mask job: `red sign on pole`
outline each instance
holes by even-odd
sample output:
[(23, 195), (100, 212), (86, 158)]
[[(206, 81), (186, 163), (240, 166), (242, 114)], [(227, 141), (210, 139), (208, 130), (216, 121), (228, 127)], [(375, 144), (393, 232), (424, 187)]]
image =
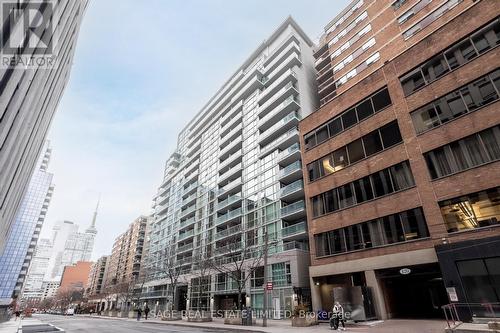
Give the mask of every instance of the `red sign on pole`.
[(266, 290), (271, 291), (273, 290), (273, 284), (272, 282), (268, 282), (266, 286)]

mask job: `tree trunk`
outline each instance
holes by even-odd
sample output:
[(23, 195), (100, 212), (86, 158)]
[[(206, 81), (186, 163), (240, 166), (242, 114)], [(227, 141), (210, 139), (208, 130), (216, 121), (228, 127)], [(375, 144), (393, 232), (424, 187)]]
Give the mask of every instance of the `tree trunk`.
[(176, 285), (173, 286), (172, 299), (172, 309), (173, 311), (177, 311), (176, 293)]
[(242, 310), (242, 290), (241, 286), (239, 286), (238, 291), (238, 310)]

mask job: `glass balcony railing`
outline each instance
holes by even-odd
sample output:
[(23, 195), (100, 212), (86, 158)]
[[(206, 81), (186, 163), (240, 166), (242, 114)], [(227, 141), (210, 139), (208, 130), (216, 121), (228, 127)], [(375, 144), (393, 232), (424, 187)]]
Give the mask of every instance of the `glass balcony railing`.
[(192, 190), (196, 188), (197, 188), (198, 184), (198, 182), (196, 182), (192, 184), (183, 190), (182, 193), (184, 194), (188, 193)]
[(237, 225), (237, 226), (232, 227), (225, 230), (220, 231), (215, 234), (215, 239), (217, 240), (230, 236), (238, 234), (242, 231), (242, 227), (241, 225)]
[(278, 130), (286, 125), (292, 121), (295, 121), (295, 125), (296, 123), (297, 125), (301, 118), (299, 114), (295, 111), (290, 113), (283, 118), (271, 127), (260, 134), (259, 141), (262, 145), (262, 141), (263, 141), (267, 138), (273, 135), (279, 135), (279, 131)]
[(267, 154), (275, 150), (277, 145), (282, 143), (292, 137), (300, 135), (299, 134), (299, 132), (297, 128), (293, 128), (288, 131), (261, 149), (260, 155), (262, 156)]
[(188, 203), (189, 203), (195, 199), (196, 199), (197, 195), (197, 193), (195, 193), (186, 198), (182, 200), (182, 204), (183, 206), (187, 204)]
[(282, 88), (274, 94), (273, 95), (270, 99), (263, 103), (259, 108), (259, 115), (262, 115), (262, 113), (272, 106), (276, 105), (277, 101), (281, 98), (282, 98), (284, 93), (288, 91), (289, 89), (294, 88), (294, 86), (293, 82), (289, 82)]
[(222, 127), (220, 132), (221, 134), (221, 142), (223, 142), (227, 137), (232, 135), (242, 127), (241, 123), (242, 119), (242, 113), (238, 113), (237, 116), (232, 119), (223, 127)]
[(282, 236), (283, 238), (302, 233), (305, 233), (307, 228), (307, 225), (305, 221), (283, 228), (282, 231)]
[(242, 150), (240, 149), (234, 153), (230, 155), (223, 161), (219, 164), (219, 169), (223, 169), (225, 166), (229, 165), (236, 160), (242, 157)]
[(291, 214), (303, 211), (305, 210), (305, 202), (302, 200), (294, 203), (281, 208), (281, 216), (284, 217)]
[(194, 216), (184, 221), (179, 224), (179, 228), (181, 229), (185, 227), (194, 223), (195, 222), (195, 218)]
[(179, 234), (179, 241), (190, 237), (193, 236), (194, 236), (194, 229), (189, 231), (188, 231), (181, 234)]
[(305, 243), (298, 242), (292, 241), (294, 242), (291, 242), (283, 244), (282, 249), (284, 251), (286, 251), (296, 249), (307, 251), (309, 251), (309, 248), (307, 244)]
[(177, 260), (177, 265), (180, 266), (190, 264), (192, 264), (193, 260), (193, 258), (192, 257), (189, 257), (185, 258)]
[(241, 123), (239, 124), (231, 129), (231, 130), (221, 137), (220, 143), (221, 149), (225, 148), (226, 145), (224, 145), (228, 139), (229, 139), (235, 136), (235, 134), (242, 131), (243, 127)]
[(300, 144), (298, 143), (294, 143), (293, 145), (281, 152), (280, 153), (278, 156), (278, 160), (282, 160), (289, 156), (290, 155), (296, 152), (300, 152)]
[(295, 72), (291, 69), (289, 69), (274, 82), (266, 88), (259, 98), (260, 103), (264, 103), (275, 94), (276, 89), (283, 89), (278, 87), (282, 86), (281, 85), (285, 84), (286, 80), (292, 78), (294, 83), (295, 80), (296, 82), (296, 76)]
[(241, 101), (229, 111), (222, 117), (220, 122), (223, 127), (226, 126), (228, 121), (232, 121), (229, 119), (231, 119), (235, 112), (236, 112), (243, 107), (243, 101)]
[(270, 72), (270, 73), (266, 74), (268, 78), (272, 79), (278, 76), (279, 75), (288, 68), (290, 68), (294, 66), (295, 65), (299, 65), (303, 62), (301, 62), (299, 54), (296, 52), (291, 53), (286, 59), (282, 59), (280, 65)]
[(242, 215), (242, 209), (240, 208), (238, 208), (223, 215), (217, 218), (216, 223), (217, 225), (220, 224), (224, 223), (234, 218), (238, 217)]
[(238, 194), (231, 196), (222, 201), (218, 203), (218, 208), (221, 209), (235, 202), (242, 200), (241, 193), (238, 193)]
[(237, 186), (241, 185), (242, 183), (241, 177), (227, 184), (220, 188), (219, 193), (219, 195), (224, 193), (232, 189)]
[(221, 149), (219, 153), (219, 157), (223, 156), (225, 154), (230, 151), (236, 146), (241, 144), (242, 143), (242, 139), (241, 135), (240, 135), (233, 140), (222, 149)]
[(195, 211), (196, 209), (196, 205), (193, 205), (184, 210), (182, 210), (180, 216), (182, 217), (187, 215)]
[(266, 68), (266, 72), (277, 67), (277, 66), (281, 64), (285, 55), (290, 53), (293, 50), (297, 51), (295, 52), (300, 52), (300, 46), (294, 41), (293, 41), (281, 51), (277, 54), (275, 52), (272, 56), (271, 54), (272, 59), (270, 59), (269, 63), (268, 61), (265, 67)]
[(289, 175), (295, 172), (302, 170), (302, 165), (300, 160), (297, 161), (280, 170), (278, 175), (280, 179)]
[(141, 293), (141, 298), (165, 298), (169, 296), (167, 291), (165, 290), (160, 290), (158, 291), (154, 291)]
[(191, 250), (194, 248), (194, 244), (193, 243), (189, 243), (191, 244), (188, 244), (181, 246), (177, 248), (177, 252), (183, 252)]
[(243, 247), (241, 242), (237, 242), (235, 243), (229, 244), (215, 249), (217, 255), (218, 254), (225, 254), (235, 252), (242, 250)]
[(237, 171), (242, 170), (242, 164), (241, 162), (239, 163), (219, 176), (219, 183), (226, 179), (232, 175)]
[(301, 179), (287, 186), (283, 187), (280, 191), (280, 197), (284, 197), (297, 191), (303, 190), (304, 187), (303, 180)]

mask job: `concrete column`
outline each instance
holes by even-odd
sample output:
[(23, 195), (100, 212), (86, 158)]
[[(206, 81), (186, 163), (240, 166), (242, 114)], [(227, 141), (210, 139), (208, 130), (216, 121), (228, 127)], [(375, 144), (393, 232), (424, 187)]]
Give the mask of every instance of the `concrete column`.
[(313, 311), (316, 312), (322, 309), (322, 304), (320, 286), (315, 285), (313, 278), (311, 276), (310, 280), (311, 298)]
[[(252, 305), (251, 302), (251, 278), (250, 278), (245, 281), (245, 294), (246, 292), (245, 300), (243, 300), (246, 307), (250, 307)], [(246, 269), (245, 272), (245, 276), (247, 276), (252, 273), (251, 272), (250, 269)]]
[(216, 274), (212, 276), (211, 275), (210, 284), (210, 300), (209, 298), (210, 309), (211, 313), (214, 313), (215, 309), (215, 301), (214, 297), (216, 289), (216, 280), (217, 276)]
[(367, 286), (371, 287), (375, 310), (378, 319), (384, 320), (388, 319), (387, 311), (383, 292), (380, 284), (375, 274), (374, 270), (366, 270), (365, 273), (365, 278)]

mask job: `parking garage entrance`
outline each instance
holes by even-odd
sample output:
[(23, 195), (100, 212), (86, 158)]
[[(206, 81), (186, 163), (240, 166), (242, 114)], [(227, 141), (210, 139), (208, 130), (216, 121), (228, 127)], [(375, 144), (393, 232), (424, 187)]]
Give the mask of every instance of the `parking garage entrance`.
[(448, 299), (439, 265), (437, 263), (421, 265), (377, 270), (376, 274), (383, 291), (387, 312), (389, 318), (414, 319), (443, 318), (443, 313), (441, 306), (448, 303)]

